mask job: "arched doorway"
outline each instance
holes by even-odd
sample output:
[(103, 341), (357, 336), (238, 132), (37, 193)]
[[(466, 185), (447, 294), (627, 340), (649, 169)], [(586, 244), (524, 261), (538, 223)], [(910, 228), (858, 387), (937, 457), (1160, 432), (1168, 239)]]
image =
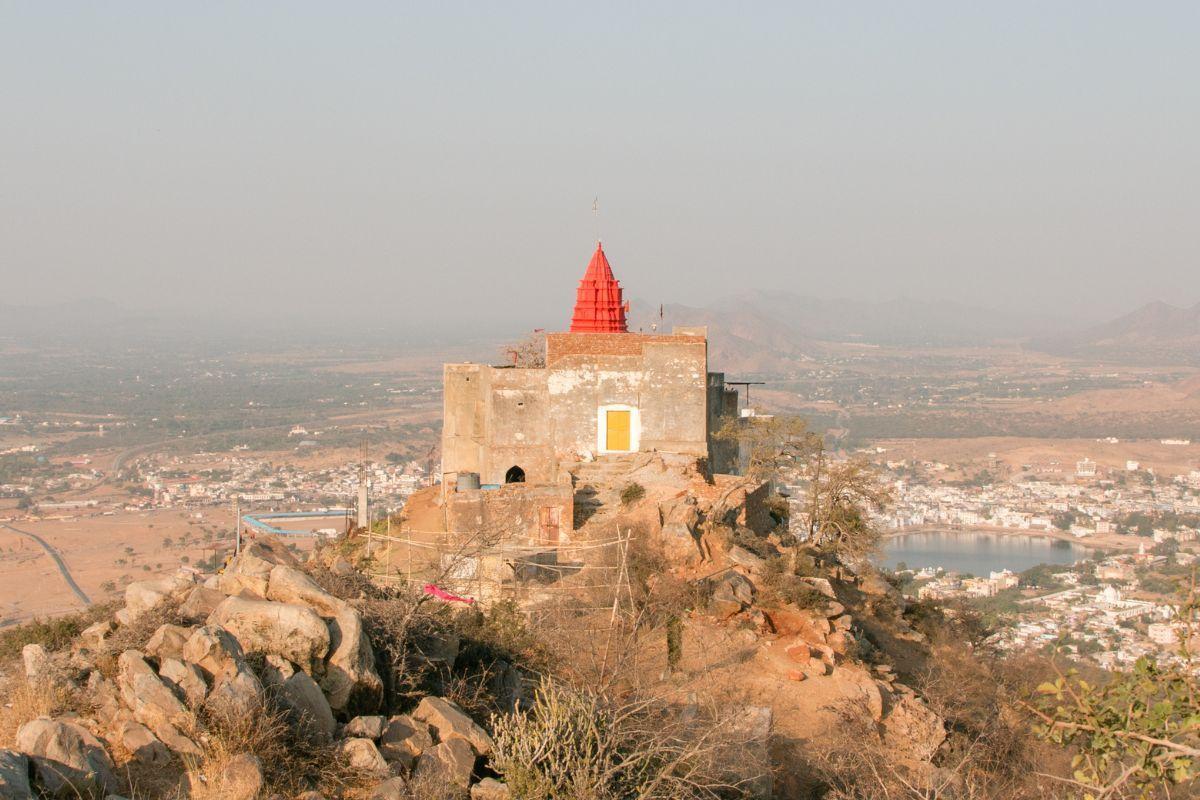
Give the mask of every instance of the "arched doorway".
[(514, 465), (505, 473), (505, 483), (524, 483), (526, 479), (525, 471), (521, 467)]

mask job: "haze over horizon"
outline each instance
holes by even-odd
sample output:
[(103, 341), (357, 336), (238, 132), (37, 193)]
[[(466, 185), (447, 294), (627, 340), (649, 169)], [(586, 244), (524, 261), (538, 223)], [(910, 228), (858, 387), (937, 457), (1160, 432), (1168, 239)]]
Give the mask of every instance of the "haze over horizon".
[(1200, 166), (1200, 6), (1181, 2), (1150, 5), (1010, 3), (982, 9), (955, 4), (826, 6), (688, 4), (622, 8), (552, 4), (404, 6), (368, 3), (342, 8), (306, 3), (99, 6), (33, 4), (0, 6), (0, 89), (7, 123), (1, 127), (0, 305), (34, 305), (104, 298), (124, 308), (188, 314), (241, 313), (284, 304), (300, 313), (353, 304), (372, 314), (395, 314), (420, 325), (552, 325), (564, 319), (598, 233), (629, 298), (705, 306), (728, 294), (757, 289), (877, 301), (900, 297), (1099, 322), (1154, 299), (1189, 306), (1200, 300), (1197, 170)]

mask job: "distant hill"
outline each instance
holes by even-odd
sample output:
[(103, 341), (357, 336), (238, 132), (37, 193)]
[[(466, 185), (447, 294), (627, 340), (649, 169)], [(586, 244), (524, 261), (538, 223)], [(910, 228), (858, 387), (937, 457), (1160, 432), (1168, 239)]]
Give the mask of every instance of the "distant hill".
[(785, 372), (806, 363), (827, 350), (826, 343), (810, 340), (792, 327), (752, 310), (720, 310), (671, 304), (663, 306), (661, 320), (658, 307), (652, 307), (640, 301), (633, 301), (629, 317), (630, 330), (650, 331), (655, 328), (668, 333), (675, 326), (703, 326), (708, 328), (710, 347), (710, 361), (714, 369), (745, 375)]
[(998, 340), (1016, 340), (1046, 333), (1052, 327), (1047, 321), (949, 303), (922, 301), (904, 298), (879, 303), (844, 299), (831, 300), (782, 292), (752, 291), (730, 296), (704, 308), (672, 304), (664, 306), (661, 322), (658, 307), (634, 300), (630, 314), (631, 330), (650, 330), (653, 324), (666, 331), (675, 326), (706, 326), (709, 330), (712, 363), (718, 368), (744, 375), (788, 372), (851, 345), (936, 346), (968, 346), (989, 344)]
[(1037, 317), (1006, 313), (943, 301), (927, 301), (905, 297), (879, 302), (843, 298), (827, 299), (782, 292), (758, 290), (727, 297), (712, 306), (716, 309), (764, 315), (788, 324), (810, 338), (831, 341), (912, 346), (953, 346), (985, 344), (1001, 339), (1022, 339), (1047, 333), (1052, 329), (1053, 322)]
[(1092, 356), (1128, 360), (1200, 363), (1200, 302), (1186, 308), (1156, 300), (1108, 322), (1065, 335), (1036, 339), (1030, 344), (1032, 348), (1056, 354)]

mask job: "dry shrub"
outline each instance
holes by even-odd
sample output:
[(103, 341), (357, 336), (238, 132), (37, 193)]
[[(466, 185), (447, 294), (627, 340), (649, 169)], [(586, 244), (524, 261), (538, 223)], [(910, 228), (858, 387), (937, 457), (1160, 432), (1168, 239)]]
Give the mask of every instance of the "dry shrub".
[[(762, 764), (745, 768), (752, 757), (731, 718), (711, 718), (691, 708), (687, 714), (656, 699), (632, 697), (615, 699), (588, 689), (576, 689), (549, 679), (542, 679), (530, 709), (492, 718), (495, 747), (492, 764), (504, 777), (515, 800), (681, 800), (718, 797), (737, 792), (761, 776)], [(742, 766), (741, 775), (730, 774), (730, 766)]]
[(95, 656), (95, 665), (104, 676), (113, 679), (117, 671), (117, 658), (127, 650), (143, 650), (153, 634), (164, 624), (187, 625), (179, 612), (180, 603), (174, 600), (167, 599), (142, 614), (132, 624), (119, 626), (104, 642), (104, 650)]
[(6, 662), (19, 657), (24, 646), (33, 643), (42, 645), (49, 653), (66, 649), (80, 632), (97, 621), (108, 618), (116, 610), (118, 603), (105, 603), (91, 606), (83, 611), (46, 620), (35, 620), (6, 630), (0, 634), (0, 662)]
[(335, 743), (315, 741), (289, 724), (287, 712), (268, 704), (249, 714), (238, 714), (206, 704), (200, 710), (195, 728), (188, 733), (202, 746), (203, 757), (187, 764), (192, 800), (225, 800), (225, 788), (220, 785), (220, 777), (231, 759), (243, 753), (253, 754), (261, 760), (264, 776), (264, 797), (276, 792), (289, 796), (313, 789), (329, 796), (339, 796), (348, 789), (359, 788), (368, 777), (354, 770), (348, 764)]
[(79, 710), (81, 703), (79, 696), (60, 683), (45, 681), (29, 683), (22, 677), (14, 677), (2, 689), (3, 703), (0, 707), (0, 748), (14, 748), (16, 733), (20, 726), (40, 716), (55, 716), (66, 712)]

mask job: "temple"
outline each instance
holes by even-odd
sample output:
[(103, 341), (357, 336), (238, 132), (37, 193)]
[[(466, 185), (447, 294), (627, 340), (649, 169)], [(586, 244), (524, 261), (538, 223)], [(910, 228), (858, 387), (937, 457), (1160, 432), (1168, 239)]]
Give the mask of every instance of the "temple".
[(731, 472), (735, 466), (725, 447), (712, 436), (729, 416), (737, 415), (737, 392), (725, 386), (723, 373), (708, 372), (706, 329), (677, 327), (670, 334), (629, 332), (622, 291), (602, 247), (598, 245), (578, 288), (569, 332), (546, 334), (544, 367), (490, 366), (478, 364), (446, 364), (444, 370), (443, 487), (496, 486), (508, 483), (555, 484), (577, 463), (629, 453), (656, 452), (686, 456), (701, 461), (708, 472)]

